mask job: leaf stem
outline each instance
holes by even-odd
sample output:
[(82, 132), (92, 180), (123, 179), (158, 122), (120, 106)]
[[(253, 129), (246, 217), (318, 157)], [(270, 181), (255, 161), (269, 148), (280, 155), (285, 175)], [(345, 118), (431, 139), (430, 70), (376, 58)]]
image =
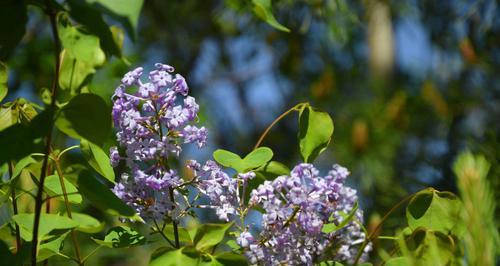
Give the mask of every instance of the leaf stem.
[[(58, 174), (63, 196), (66, 209), (67, 215), (71, 220), (72, 218), (71, 207), (69, 203), (68, 194), (65, 186), (63, 172), (61, 168), (60, 163), (58, 159), (57, 158), (54, 162), (56, 169), (57, 174)], [(81, 255), (79, 244), (77, 237), (77, 233), (73, 228), (71, 231), (71, 235), (76, 257), (79, 265), (84, 265)]]
[(306, 106), (310, 103), (305, 102), (304, 103), (300, 103), (294, 106), (283, 113), (278, 117), (267, 127), (258, 140), (253, 149), (254, 150), (258, 148), (260, 146), (264, 139), (275, 124), (292, 112), (300, 110), (304, 106)]
[[(36, 266), (37, 262), (37, 253), (39, 241), (38, 237), (41, 213), (42, 206), (43, 202), (42, 198), (43, 194), (43, 189), (46, 176), (46, 172), (48, 163), (50, 150), (52, 139), (52, 129), (54, 124), (53, 117), (48, 121), (50, 123), (45, 145), (45, 149), (40, 178), (40, 183), (35, 201), (35, 207), (33, 229), (32, 247), (31, 256), (31, 262), (32, 266)], [(49, 17), (51, 27), (54, 40), (54, 50), (55, 68), (54, 79), (52, 85), (50, 110), (54, 110), (56, 106), (57, 90), (59, 78), (60, 64), (60, 58), (61, 44), (58, 35), (56, 20), (57, 11), (53, 10), (50, 0), (45, 0), (46, 8), (46, 12)]]
[[(179, 239), (178, 227), (178, 223), (177, 221), (173, 219), (173, 225), (175, 246), (177, 249), (180, 248)], [(169, 188), (169, 193), (170, 199), (172, 203), (173, 205), (174, 203), (174, 208), (176, 208), (174, 196), (174, 190), (173, 188)]]
[(161, 236), (173, 247), (176, 248), (176, 247), (172, 241), (164, 234), (163, 230), (160, 230), (160, 228), (156, 220), (157, 219), (153, 219), (156, 229)]
[[(18, 210), (16, 196), (15, 185), (12, 185), (11, 183), (11, 195), (12, 199), (13, 211), (14, 215), (18, 214)], [(16, 222), (15, 225), (16, 245), (16, 252), (19, 252), (21, 248), (21, 245), (20, 230), (19, 226)], [(10, 179), (12, 180), (13, 171), (13, 167), (12, 162), (8, 162), (8, 168)]]
[(407, 196), (400, 201), (389, 210), (384, 216), (374, 229), (363, 242), (359, 249), (355, 260), (353, 265), (357, 265), (358, 264), (364, 249), (368, 243), (375, 235), (379, 230), (384, 222), (386, 221), (388, 217), (402, 205), (412, 198), (416, 193), (414, 193)]

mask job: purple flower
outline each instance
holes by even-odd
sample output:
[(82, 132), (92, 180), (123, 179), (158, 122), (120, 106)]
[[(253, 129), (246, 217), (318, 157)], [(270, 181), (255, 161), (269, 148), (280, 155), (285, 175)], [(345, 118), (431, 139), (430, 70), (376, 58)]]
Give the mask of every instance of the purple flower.
[[(156, 69), (150, 72), (148, 82), (141, 82), (143, 68), (139, 67), (129, 72), (123, 77), (112, 98), (113, 102), (112, 114), (114, 123), (117, 130), (116, 135), (120, 148), (124, 150), (124, 155), (119, 155), (117, 146), (110, 150), (110, 162), (115, 168), (120, 160), (124, 160), (128, 168), (121, 181), (116, 184), (114, 192), (123, 200), (132, 207), (145, 219), (155, 218), (164, 219), (165, 215), (174, 216), (180, 211), (172, 209), (174, 205), (168, 194), (169, 189), (180, 184), (181, 180), (176, 171), (169, 169), (166, 163), (171, 157), (178, 157), (182, 149), (180, 145), (195, 142), (199, 148), (205, 145), (207, 138), (207, 130), (203, 127), (199, 128), (189, 123), (197, 117), (199, 108), (193, 97), (187, 96), (188, 88), (186, 81), (179, 75), (173, 76), (174, 67), (159, 63), (155, 65)], [(185, 98), (180, 105), (175, 105), (177, 97)], [(136, 92), (132, 93), (128, 91), (131, 86), (137, 86)]]
[[(353, 208), (357, 200), (356, 191), (343, 185), (348, 174), (348, 170), (336, 164), (326, 177), (320, 176), (318, 170), (312, 165), (303, 163), (294, 167), (289, 176), (280, 176), (272, 181), (266, 181), (251, 192), (250, 206), (258, 206), (266, 212), (262, 215), (263, 227), (255, 242), (250, 243), (239, 240), (239, 245), (246, 250), (245, 254), (251, 264), (274, 265), (312, 265), (323, 258), (328, 247), (338, 247), (334, 259), (339, 261), (352, 263), (356, 255), (356, 250), (366, 237), (358, 224), (353, 221), (349, 222), (346, 227), (328, 234), (321, 231), (324, 225), (333, 222), (340, 223)], [(357, 220), (362, 221), (362, 212), (358, 209), (355, 214)], [(370, 244), (365, 252), (370, 251)]]

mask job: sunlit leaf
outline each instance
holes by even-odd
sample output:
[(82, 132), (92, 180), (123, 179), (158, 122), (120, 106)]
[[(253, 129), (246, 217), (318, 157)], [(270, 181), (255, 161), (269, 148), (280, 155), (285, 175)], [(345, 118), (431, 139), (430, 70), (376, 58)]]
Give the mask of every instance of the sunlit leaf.
[(299, 118), (299, 136), (298, 134), (300, 148), (300, 152), (304, 162), (312, 162), (320, 153), (324, 151), (330, 142), (334, 131), (334, 124), (329, 114), (324, 112), (318, 111), (308, 105), (301, 110)]
[[(68, 229), (75, 228), (79, 224), (68, 217), (55, 214), (50, 214), (42, 213), (40, 218), (39, 229), (39, 238), (42, 239), (47, 235), (53, 230), (58, 229)], [(32, 213), (22, 213), (12, 216), (13, 219), (19, 226), (22, 238), (27, 241), (31, 241), (33, 232), (34, 214)]]
[(6, 97), (8, 90), (7, 84), (8, 76), (8, 70), (6, 65), (2, 62), (0, 62), (0, 102)]
[(290, 32), (290, 30), (278, 22), (274, 16), (272, 12), (271, 0), (252, 0), (253, 6), (254, 4), (253, 10), (256, 15), (267, 23), (271, 26), (279, 30), (286, 32)]
[(213, 154), (214, 159), (221, 165), (235, 169), (237, 172), (242, 173), (259, 167), (267, 163), (273, 157), (273, 153), (271, 149), (267, 147), (259, 147), (250, 153), (242, 159), (239, 155), (226, 150), (220, 149), (216, 150)]
[(96, 233), (101, 231), (104, 227), (104, 223), (101, 223), (100, 221), (93, 217), (89, 215), (80, 213), (72, 212), (72, 220), (78, 223), (78, 225), (75, 229), (82, 232), (89, 233)]
[[(59, 195), (61, 195), (55, 198), (60, 201), (64, 201), (64, 197), (62, 195), (63, 193), (61, 185), (59, 178), (59, 176), (55, 175), (50, 175), (52, 176), (47, 176), (45, 181), (44, 184), (46, 191), (47, 192), (49, 196), (54, 196)], [(69, 202), (72, 203), (78, 204), (82, 202), (82, 196), (79, 194), (74, 194), (79, 192), (78, 191), (77, 189), (73, 184), (69, 182), (64, 178), (64, 183), (66, 190)]]
[(107, 154), (98, 146), (92, 143), (82, 139), (80, 143), (80, 148), (84, 157), (92, 168), (112, 183), (114, 183), (115, 177), (114, 171), (110, 164), (110, 160)]
[(182, 247), (184, 248), (171, 250), (152, 258), (148, 266), (168, 266), (189, 265), (198, 265), (200, 257), (200, 254), (195, 250), (189, 247)]
[(62, 248), (63, 243), (69, 232), (67, 232), (60, 235), (61, 236), (56, 236), (44, 243), (40, 245), (39, 250), (37, 257), (37, 262), (39, 262), (47, 259), (55, 255), (61, 254), (60, 252)]
[(409, 203), (406, 211), (406, 215), (409, 227), (413, 230), (419, 227), (421, 227), (442, 232), (446, 234), (452, 233), (460, 236), (464, 231), (461, 215), (462, 205), (457, 196), (449, 192), (441, 192), (431, 188), (419, 192), (413, 197)]
[(231, 227), (233, 223), (228, 223), (224, 224), (204, 224), (197, 229), (193, 242), (197, 250), (203, 251), (208, 249), (220, 243), (224, 238), (226, 233)]

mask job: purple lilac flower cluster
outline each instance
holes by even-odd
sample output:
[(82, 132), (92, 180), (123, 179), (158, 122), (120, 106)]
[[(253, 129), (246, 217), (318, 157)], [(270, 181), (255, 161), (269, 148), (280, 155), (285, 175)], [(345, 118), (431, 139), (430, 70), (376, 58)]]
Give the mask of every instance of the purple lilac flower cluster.
[[(272, 181), (266, 181), (257, 188), (251, 192), (250, 206), (260, 206), (266, 211), (263, 215), (263, 227), (257, 239), (247, 232), (243, 232), (238, 239), (238, 243), (247, 250), (245, 253), (251, 264), (268, 265), (311, 265), (326, 256), (331, 257), (338, 261), (353, 262), (360, 244), (364, 241), (366, 236), (356, 222), (349, 222), (347, 226), (340, 230), (329, 233), (322, 232), (323, 226), (327, 223), (341, 223), (344, 218), (341, 214), (349, 213), (357, 200), (356, 191), (343, 185), (349, 173), (347, 169), (338, 165), (334, 165), (332, 170), (325, 177), (319, 176), (319, 171), (310, 164), (303, 163), (296, 166), (291, 172), (290, 176), (280, 176)], [(362, 212), (358, 209), (355, 214), (357, 220), (362, 221)], [(365, 251), (369, 251), (369, 246)]]
[(164, 219), (166, 215), (175, 216), (172, 212), (174, 204), (169, 200), (169, 189), (182, 183), (176, 171), (169, 168), (167, 163), (170, 157), (178, 157), (182, 149), (180, 144), (195, 143), (200, 148), (205, 145), (207, 138), (207, 130), (203, 127), (199, 128), (193, 125), (197, 117), (199, 107), (194, 98), (188, 95), (188, 87), (184, 78), (178, 74), (173, 74), (174, 68), (168, 65), (157, 63), (154, 70), (149, 73), (147, 82), (142, 82), (143, 68), (139, 67), (125, 74), (113, 97), (113, 106), (112, 115), (115, 127), (117, 131), (116, 135), (120, 147), (111, 147), (110, 152), (110, 158), (112, 166), (117, 167), (122, 160), (128, 169), (128, 173), (123, 173), (121, 181), (117, 183), (114, 189), (115, 194), (134, 208), (145, 219)]
[(200, 165), (197, 161), (191, 161), (188, 165), (189, 168), (193, 170), (194, 175), (197, 179), (197, 188), (200, 192), (208, 197), (210, 201), (210, 205), (202, 206), (215, 209), (217, 217), (222, 220), (229, 221), (231, 216), (237, 215), (241, 215), (239, 207), (240, 207), (242, 202), (239, 193), (239, 184), (245, 185), (248, 180), (255, 177), (255, 173), (251, 172), (240, 174), (238, 174), (237, 178), (232, 178), (224, 172), (216, 162), (208, 160), (204, 165)]

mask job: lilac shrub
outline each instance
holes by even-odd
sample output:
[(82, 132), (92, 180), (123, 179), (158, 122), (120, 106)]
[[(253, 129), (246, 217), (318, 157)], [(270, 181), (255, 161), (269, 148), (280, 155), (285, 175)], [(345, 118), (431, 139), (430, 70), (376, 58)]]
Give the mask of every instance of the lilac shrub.
[[(310, 163), (297, 164), (288, 175), (281, 175), (271, 181), (265, 181), (250, 192), (249, 183), (257, 176), (252, 170), (231, 176), (223, 170), (219, 164), (210, 160), (202, 164), (191, 160), (186, 164), (193, 174), (193, 179), (183, 182), (176, 170), (169, 167), (169, 162), (179, 157), (183, 144), (194, 143), (200, 148), (205, 145), (207, 138), (207, 129), (195, 125), (199, 108), (194, 98), (188, 95), (188, 87), (184, 78), (178, 74), (173, 74), (173, 67), (162, 64), (155, 64), (156, 69), (150, 72), (146, 84), (141, 79), (144, 69), (139, 67), (125, 74), (113, 97), (113, 120), (117, 131), (116, 136), (120, 147), (110, 148), (110, 158), (112, 167), (125, 167), (125, 171), (113, 190), (116, 195), (133, 208), (147, 222), (167, 221), (167, 218), (177, 221), (193, 207), (214, 209), (218, 218), (226, 222), (233, 221), (237, 243), (251, 265), (311, 265), (322, 261), (331, 260), (353, 263), (359, 248), (367, 237), (360, 227), (363, 219), (361, 210), (357, 209), (357, 192), (343, 184), (350, 172), (345, 168), (335, 164), (325, 177)], [(250, 210), (262, 211), (262, 226), (246, 223)], [(188, 190), (184, 189), (187, 185), (198, 194), (192, 202), (188, 202)], [(202, 194), (210, 203), (201, 205), (196, 202)], [(336, 225), (334, 230), (324, 230), (326, 225)], [(372, 246), (367, 245), (363, 252), (364, 257)]]
[[(129, 205), (133, 207), (142, 218), (148, 220), (164, 220), (167, 215), (174, 219), (179, 215), (173, 212), (175, 205), (173, 201), (177, 193), (173, 188), (182, 182), (176, 170), (170, 169), (168, 163), (171, 158), (178, 157), (182, 149), (181, 144), (194, 143), (200, 148), (205, 145), (207, 137), (207, 129), (193, 125), (196, 121), (199, 107), (194, 98), (188, 95), (188, 87), (184, 78), (178, 74), (173, 74), (174, 68), (168, 65), (157, 63), (153, 71), (149, 73), (147, 82), (142, 82), (143, 68), (139, 67), (125, 74), (113, 97), (113, 106), (112, 115), (115, 127), (117, 131), (116, 136), (120, 147), (110, 148), (110, 158), (112, 166), (117, 167), (120, 162), (124, 162), (128, 171), (121, 175), (121, 179), (114, 188), (115, 194)], [(136, 92), (128, 92), (135, 88)]]

